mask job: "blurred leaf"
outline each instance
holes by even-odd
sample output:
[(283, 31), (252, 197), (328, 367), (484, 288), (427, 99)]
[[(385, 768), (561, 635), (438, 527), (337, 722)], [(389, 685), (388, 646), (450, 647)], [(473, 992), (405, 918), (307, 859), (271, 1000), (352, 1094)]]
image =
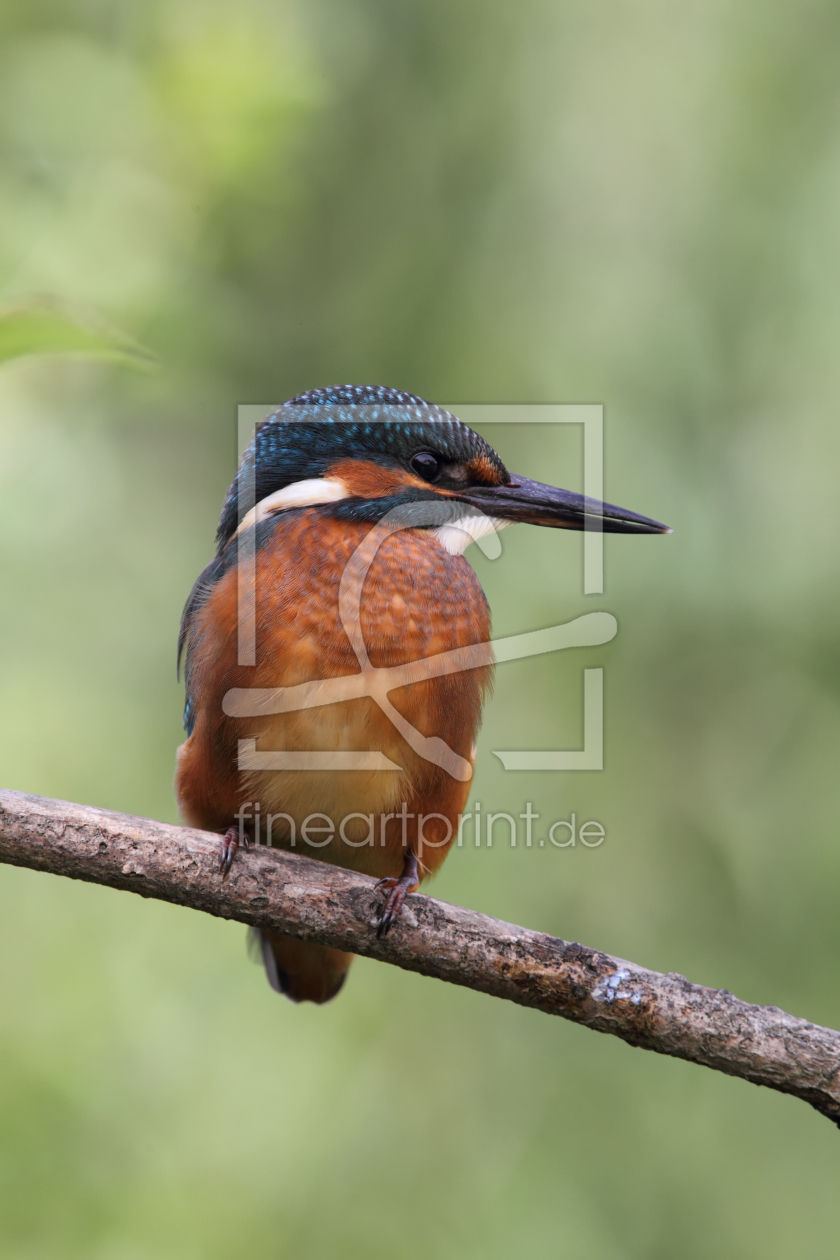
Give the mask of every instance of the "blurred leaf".
[(140, 370), (148, 370), (154, 365), (154, 358), (149, 352), (119, 331), (101, 325), (94, 326), (59, 306), (43, 302), (17, 307), (0, 314), (0, 363), (23, 356), (62, 353), (80, 354), (117, 363)]

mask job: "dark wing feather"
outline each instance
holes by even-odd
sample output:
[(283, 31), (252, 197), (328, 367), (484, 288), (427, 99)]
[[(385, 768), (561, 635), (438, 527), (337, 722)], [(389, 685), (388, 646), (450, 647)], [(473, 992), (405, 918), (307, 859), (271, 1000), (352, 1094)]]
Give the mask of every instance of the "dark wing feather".
[(192, 624), (196, 615), (205, 604), (213, 587), (229, 566), (223, 555), (214, 558), (205, 568), (195, 582), (182, 613), (179, 631), (176, 667), (176, 676), (180, 677), (181, 660), (186, 647), (186, 654), (184, 674), (186, 691), (183, 724), (188, 735), (192, 733), (195, 717), (194, 706), (190, 688), (189, 645)]
[[(185, 671), (184, 669), (186, 695), (184, 718), (184, 728), (191, 735), (195, 717), (194, 704), (190, 686), (190, 645), (194, 620), (207, 601), (215, 585), (238, 560), (237, 540), (233, 539), (205, 568), (199, 576), (194, 585), (183, 610), (179, 631), (176, 670), (179, 678), (181, 660), (186, 647)], [(280, 517), (271, 517), (260, 522), (255, 529), (255, 549), (258, 553), (271, 536), (278, 524)]]

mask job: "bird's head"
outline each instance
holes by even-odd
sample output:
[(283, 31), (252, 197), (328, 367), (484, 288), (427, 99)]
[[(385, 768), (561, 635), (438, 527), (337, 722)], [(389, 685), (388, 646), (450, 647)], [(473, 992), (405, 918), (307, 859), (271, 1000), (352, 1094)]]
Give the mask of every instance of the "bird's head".
[(406, 392), (379, 386), (339, 386), (309, 391), (290, 400), (259, 425), (226, 498), (217, 537), (220, 552), (238, 531), (285, 510), (321, 504), (340, 520), (378, 522), (394, 511), (410, 524), (414, 512), (418, 527), (434, 528), (440, 542), (450, 551), (461, 552), (476, 537), (514, 521), (580, 531), (602, 518), (603, 531), (629, 533), (668, 533), (668, 527), (640, 515), (510, 473), (495, 450), (476, 432), (447, 411)]

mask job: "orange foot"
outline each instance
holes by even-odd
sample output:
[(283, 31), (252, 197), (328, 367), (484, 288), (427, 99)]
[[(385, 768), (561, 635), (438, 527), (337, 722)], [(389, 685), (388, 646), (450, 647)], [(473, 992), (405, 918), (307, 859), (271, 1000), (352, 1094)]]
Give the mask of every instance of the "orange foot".
[[(239, 847), (240, 831), (238, 826), (231, 826), (227, 831), (222, 839), (219, 871), (224, 879), (230, 870)], [(242, 830), (242, 841), (246, 850), (250, 848), (250, 839), (247, 831)]]
[(417, 856), (409, 849), (405, 855), (403, 871), (399, 878), (385, 878), (378, 881), (376, 887), (388, 889), (388, 895), (377, 928), (377, 938), (386, 935), (397, 919), (407, 894), (417, 891), (419, 884), (419, 874)]

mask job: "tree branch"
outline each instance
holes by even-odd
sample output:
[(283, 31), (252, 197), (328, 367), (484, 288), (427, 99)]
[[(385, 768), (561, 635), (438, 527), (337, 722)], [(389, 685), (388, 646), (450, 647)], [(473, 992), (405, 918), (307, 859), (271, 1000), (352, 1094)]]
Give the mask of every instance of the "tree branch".
[(554, 1014), (619, 1037), (630, 1044), (691, 1061), (799, 1097), (840, 1125), (840, 1034), (770, 1007), (747, 1004), (725, 991), (692, 984), (680, 975), (656, 973), (584, 946), (518, 927), (419, 894), (410, 897), (390, 934), (379, 941), (373, 929), (382, 899), (370, 878), (294, 854), (263, 847), (238, 855), (231, 874), (223, 883), (218, 875), (219, 837), (186, 828), (14, 792), (0, 791), (0, 861), (129, 891), (363, 955)]

